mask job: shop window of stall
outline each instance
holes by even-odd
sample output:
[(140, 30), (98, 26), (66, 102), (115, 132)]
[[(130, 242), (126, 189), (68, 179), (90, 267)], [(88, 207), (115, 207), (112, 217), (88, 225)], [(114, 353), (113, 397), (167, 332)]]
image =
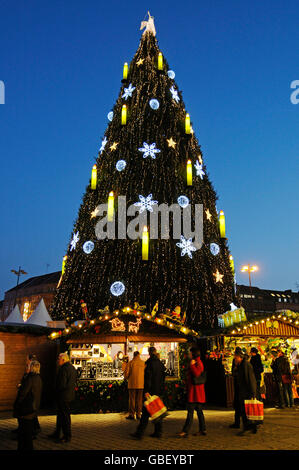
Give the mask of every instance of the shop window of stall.
[(125, 344), (72, 344), (70, 354), (71, 362), (77, 370), (79, 379), (108, 380), (122, 379), (125, 366), (124, 356)]
[(178, 343), (154, 343), (150, 342), (142, 343), (130, 342), (126, 343), (96, 344), (71, 344), (70, 353), (71, 362), (77, 370), (79, 379), (84, 380), (88, 379), (93, 380), (120, 380), (124, 378), (124, 372), (127, 362), (133, 359), (133, 355), (135, 351), (139, 352), (141, 360), (146, 361), (149, 357), (148, 348), (153, 345), (156, 349), (160, 359), (165, 366), (166, 370), (166, 376), (172, 378), (179, 378), (179, 347)]

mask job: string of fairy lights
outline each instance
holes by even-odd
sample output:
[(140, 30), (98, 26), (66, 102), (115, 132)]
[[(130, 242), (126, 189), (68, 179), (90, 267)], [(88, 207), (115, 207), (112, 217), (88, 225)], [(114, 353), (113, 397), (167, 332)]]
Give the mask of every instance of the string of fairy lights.
[[(261, 320), (249, 321), (239, 327), (234, 326), (231, 332), (233, 334), (240, 334), (246, 332), (250, 333), (250, 329), (256, 326), (264, 325), (268, 328), (276, 328), (279, 326), (272, 323), (278, 320), (282, 321), (291, 325), (299, 325), (299, 313), (295, 312), (291, 312), (287, 315), (281, 314), (277, 315), (273, 315)], [(290, 318), (291, 315), (294, 318)]]
[(51, 333), (50, 338), (55, 340), (59, 337), (66, 337), (71, 336), (79, 332), (101, 324), (104, 322), (110, 321), (117, 318), (121, 315), (132, 315), (151, 322), (177, 332), (186, 336), (199, 337), (200, 333), (184, 325), (180, 322), (178, 322), (174, 319), (159, 317), (155, 315), (155, 310), (151, 313), (141, 311), (127, 306), (122, 309), (116, 310), (110, 314), (109, 307), (101, 311), (105, 312), (97, 318), (87, 319), (77, 324), (73, 324), (57, 332)]

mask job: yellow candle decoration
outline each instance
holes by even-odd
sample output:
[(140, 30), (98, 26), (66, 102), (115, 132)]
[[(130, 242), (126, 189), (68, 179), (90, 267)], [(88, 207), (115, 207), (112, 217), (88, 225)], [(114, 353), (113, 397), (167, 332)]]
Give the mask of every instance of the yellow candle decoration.
[(123, 79), (126, 80), (127, 80), (128, 74), (128, 63), (125, 63), (123, 69)]
[(121, 117), (121, 124), (124, 125), (126, 124), (127, 120), (127, 108), (125, 104), (122, 106)]
[(185, 119), (185, 132), (186, 134), (190, 134), (191, 132), (190, 117), (190, 116), (187, 112)]
[(97, 181), (97, 168), (95, 164), (92, 169), (91, 180), (91, 189), (96, 189)]
[(66, 254), (63, 258), (62, 267), (62, 271), (61, 275), (63, 276), (65, 271), (65, 266), (67, 258), (67, 256)]
[(233, 274), (235, 273), (234, 264), (234, 260), (232, 255), (230, 255), (229, 258), (230, 262), (230, 266)]
[(163, 70), (163, 56), (161, 52), (159, 52), (158, 57), (158, 70)]
[(108, 222), (112, 222), (113, 221), (114, 213), (114, 194), (112, 190), (109, 194), (108, 201), (107, 218)]
[(145, 226), (143, 230), (142, 237), (142, 260), (148, 260), (149, 258), (149, 235), (147, 227)]
[(219, 216), (219, 220), (220, 236), (221, 238), (225, 238), (225, 218), (224, 213), (221, 209)]
[(187, 172), (187, 185), (190, 186), (192, 185), (192, 164), (191, 160), (188, 160), (187, 163), (186, 174)]

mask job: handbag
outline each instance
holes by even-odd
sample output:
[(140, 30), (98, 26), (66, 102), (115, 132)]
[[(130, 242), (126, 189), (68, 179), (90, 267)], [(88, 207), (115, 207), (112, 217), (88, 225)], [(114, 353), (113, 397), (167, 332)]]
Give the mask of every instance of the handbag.
[(156, 423), (161, 420), (168, 415), (166, 406), (164, 404), (160, 397), (156, 395), (149, 395), (144, 403), (144, 405), (148, 412), (150, 416), (150, 420), (151, 420), (155, 423)]
[(253, 399), (249, 400), (244, 400), (245, 406), (245, 410), (248, 420), (253, 421), (262, 421), (264, 417), (264, 407), (263, 402), (260, 401), (256, 399)]
[(198, 376), (193, 376), (195, 375), (191, 374), (191, 380), (193, 385), (198, 385), (205, 384), (207, 376), (206, 371), (204, 371)]
[(292, 382), (292, 380), (290, 374), (283, 374), (282, 377), (282, 383), (285, 384), (291, 384)]

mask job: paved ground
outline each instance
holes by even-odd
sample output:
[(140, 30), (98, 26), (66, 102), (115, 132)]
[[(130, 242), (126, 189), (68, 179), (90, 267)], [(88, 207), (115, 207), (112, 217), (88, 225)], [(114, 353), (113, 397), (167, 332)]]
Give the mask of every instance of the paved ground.
[[(176, 433), (181, 431), (186, 415), (186, 411), (174, 411), (164, 420), (164, 436), (160, 440), (149, 437), (154, 428), (150, 422), (143, 441), (137, 441), (130, 438), (129, 434), (135, 431), (136, 423), (125, 419), (126, 414), (121, 413), (72, 415), (72, 430), (73, 434), (72, 441), (66, 444), (56, 444), (46, 436), (54, 431), (56, 415), (43, 415), (39, 417), (42, 431), (34, 442), (35, 450), (121, 450), (278, 450), (299, 450), (299, 405), (294, 408), (280, 410), (272, 408), (265, 410), (265, 419), (257, 434), (247, 434), (241, 437), (237, 435), (237, 430), (228, 427), (233, 421), (233, 411), (225, 409), (208, 409), (204, 410), (207, 426), (207, 436), (193, 436), (183, 439), (176, 437)], [(11, 431), (16, 428), (16, 420), (12, 418), (10, 412), (1, 412), (0, 417), (0, 450), (16, 450), (17, 442), (13, 440)], [(197, 416), (193, 424), (193, 432), (197, 432)]]

